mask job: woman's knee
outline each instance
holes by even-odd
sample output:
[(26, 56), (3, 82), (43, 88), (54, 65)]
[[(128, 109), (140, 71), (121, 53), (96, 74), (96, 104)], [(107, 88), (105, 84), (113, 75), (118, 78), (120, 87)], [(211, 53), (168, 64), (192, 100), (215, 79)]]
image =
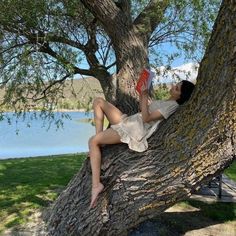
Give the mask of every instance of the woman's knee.
[(98, 97), (94, 99), (93, 104), (93, 108), (96, 108), (98, 106), (102, 107), (105, 102), (105, 101), (102, 97)]
[(95, 135), (91, 137), (90, 138), (88, 142), (89, 148), (91, 148), (93, 146), (98, 145), (97, 138), (96, 140), (96, 135)]

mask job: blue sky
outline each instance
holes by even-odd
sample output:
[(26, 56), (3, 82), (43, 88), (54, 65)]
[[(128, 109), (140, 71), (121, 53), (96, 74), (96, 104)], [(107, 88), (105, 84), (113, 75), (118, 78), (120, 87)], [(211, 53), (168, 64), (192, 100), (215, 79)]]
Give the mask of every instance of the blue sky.
[[(177, 57), (176, 57), (170, 65), (172, 66), (170, 67), (177, 67), (182, 65), (185, 64), (193, 62), (197, 63), (193, 59), (185, 58), (185, 57), (184, 53), (179, 50), (176, 46), (170, 43), (165, 43), (163, 44), (158, 46), (158, 50), (157, 48), (156, 51), (160, 51), (161, 55), (168, 54), (166, 55), (170, 55), (174, 53), (178, 52), (181, 54)], [(167, 63), (167, 59), (166, 61), (164, 57), (163, 59), (163, 63), (159, 66), (165, 66)], [(154, 55), (153, 57), (151, 54), (150, 58), (150, 62), (152, 62), (156, 59)], [(197, 55), (199, 59), (200, 58), (203, 56), (200, 53)]]
[[(162, 45), (157, 49), (162, 53), (160, 54), (167, 54), (169, 55), (179, 50), (173, 45), (169, 43), (166, 43)], [(194, 61), (190, 59), (186, 59), (182, 52), (181, 55), (174, 60), (172, 64), (171, 62), (171, 67), (176, 67), (180, 66), (184, 64), (191, 63)], [(85, 59), (83, 60), (82, 60), (79, 66), (84, 69), (88, 68), (88, 65)], [(156, 59), (155, 56), (151, 55), (150, 58), (150, 63), (154, 63), (152, 62)], [(164, 63), (160, 66), (164, 66), (168, 63), (164, 60), (163, 59)], [(81, 77), (80, 75), (76, 75), (76, 78), (80, 78)], [(115, 67), (113, 67), (114, 73), (115, 71)]]

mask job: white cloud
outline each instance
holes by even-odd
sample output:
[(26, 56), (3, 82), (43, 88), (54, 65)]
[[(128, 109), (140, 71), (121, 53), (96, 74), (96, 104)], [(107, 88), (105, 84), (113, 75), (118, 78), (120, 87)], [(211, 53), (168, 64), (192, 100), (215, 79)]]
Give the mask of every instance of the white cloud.
[(169, 83), (178, 81), (183, 80), (188, 80), (194, 82), (196, 81), (196, 79), (198, 72), (199, 65), (196, 63), (191, 63), (184, 64), (180, 66), (171, 68), (167, 68), (163, 66), (160, 67), (155, 69), (157, 75), (153, 82), (155, 83), (153, 84), (162, 83)]

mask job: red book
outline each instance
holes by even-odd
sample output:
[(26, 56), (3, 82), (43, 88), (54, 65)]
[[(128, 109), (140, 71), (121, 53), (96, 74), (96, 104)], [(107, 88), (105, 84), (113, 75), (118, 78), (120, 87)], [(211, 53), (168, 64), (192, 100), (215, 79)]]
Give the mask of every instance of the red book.
[(137, 92), (140, 94), (141, 94), (141, 89), (143, 84), (146, 83), (147, 83), (147, 88), (149, 89), (152, 83), (152, 79), (154, 78), (155, 74), (155, 73), (147, 69), (143, 69), (140, 74), (136, 87)]

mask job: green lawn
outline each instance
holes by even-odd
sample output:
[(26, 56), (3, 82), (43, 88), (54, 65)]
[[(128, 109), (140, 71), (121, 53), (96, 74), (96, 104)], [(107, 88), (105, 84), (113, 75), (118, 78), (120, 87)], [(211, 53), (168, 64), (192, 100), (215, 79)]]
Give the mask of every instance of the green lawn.
[[(54, 200), (55, 200), (58, 194), (67, 184), (72, 177), (80, 168), (85, 158), (86, 154), (73, 154), (71, 155), (67, 155), (32, 158), (26, 158), (2, 160), (0, 162), (0, 233), (7, 228), (26, 223), (32, 213), (49, 205)], [(193, 201), (188, 201), (181, 204), (189, 205), (200, 208), (205, 216), (213, 219), (226, 221), (235, 219), (235, 214), (236, 204), (228, 203), (221, 203), (209, 204)], [(236, 161), (225, 172), (228, 176), (236, 181)], [(232, 214), (227, 214), (227, 212), (231, 212)]]
[(224, 171), (226, 172), (224, 172), (226, 176), (227, 176), (231, 179), (235, 181), (236, 181), (236, 161), (235, 161), (230, 165), (231, 166)]
[(49, 157), (31, 158), (9, 159), (0, 161), (0, 232), (6, 228), (25, 223), (30, 215), (37, 209), (47, 206), (51, 201), (55, 200), (58, 194), (57, 194), (69, 181), (72, 177), (80, 168), (84, 160), (85, 156), (84, 154), (73, 155), (68, 155)]

